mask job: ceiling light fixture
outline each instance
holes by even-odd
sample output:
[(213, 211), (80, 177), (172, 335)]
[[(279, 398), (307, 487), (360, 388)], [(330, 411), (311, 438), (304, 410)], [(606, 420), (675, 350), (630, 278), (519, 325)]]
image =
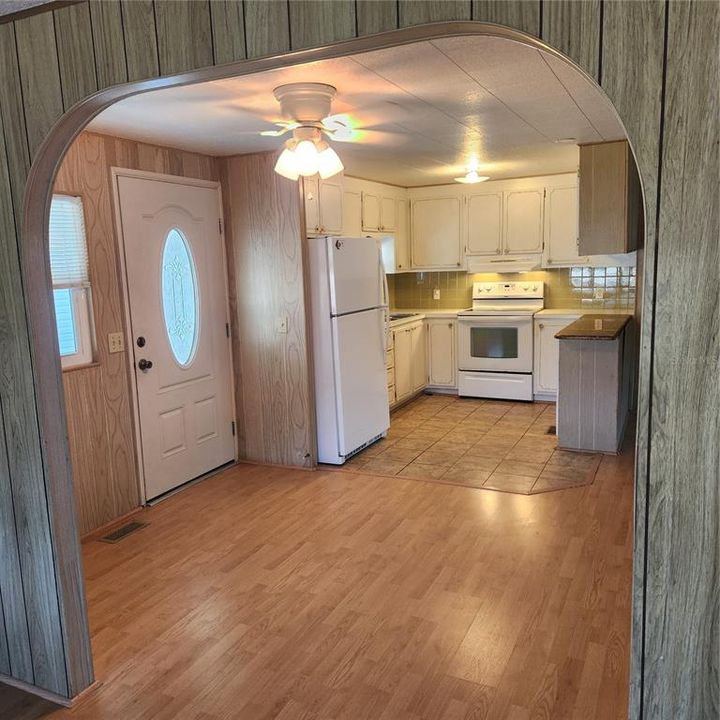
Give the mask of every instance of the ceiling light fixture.
[(322, 137), (321, 131), (315, 127), (301, 125), (293, 130), (293, 138), (285, 143), (285, 147), (279, 157), (275, 166), (275, 172), (291, 180), (296, 180), (301, 176), (305, 177), (319, 174), (322, 179), (326, 179), (342, 171), (344, 166), (337, 154)]
[(489, 180), (489, 176), (480, 176), (476, 169), (472, 169), (467, 172), (465, 176), (459, 177), (454, 178), (455, 181), (460, 183), (467, 184), (471, 184), (480, 183)]

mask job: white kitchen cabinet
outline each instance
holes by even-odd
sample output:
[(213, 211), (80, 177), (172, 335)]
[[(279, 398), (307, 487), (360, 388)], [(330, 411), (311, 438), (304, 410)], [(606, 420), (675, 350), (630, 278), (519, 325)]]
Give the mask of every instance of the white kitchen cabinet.
[(396, 403), (402, 402), (423, 389), (427, 386), (426, 330), (424, 320), (404, 324), (392, 330), (393, 339), (394, 381)]
[(336, 176), (327, 180), (323, 180), (316, 176), (303, 178), (303, 190), (307, 233), (312, 234), (343, 234), (343, 190), (342, 179)]
[(555, 334), (579, 317), (580, 313), (576, 315), (536, 317), (534, 324), (534, 349), (533, 390), (535, 398), (542, 399), (556, 399), (558, 390), (559, 366), (559, 341), (555, 338)]
[(453, 388), (457, 387), (456, 333), (457, 329), (457, 320), (448, 318), (426, 318), (428, 373), (428, 384), (433, 387)]
[(397, 271), (405, 271), (410, 269), (409, 244), (409, 236), (408, 227), (409, 223), (408, 206), (407, 199), (397, 199), (396, 208), (396, 229), (394, 235), (395, 259)]
[(463, 266), (461, 222), (462, 196), (455, 194), (448, 194), (425, 197), (416, 197), (411, 200), (411, 216), (410, 257), (412, 268), (417, 270), (444, 269), (456, 269)]
[(342, 227), (342, 235), (349, 237), (359, 237), (363, 235), (361, 217), (361, 193), (356, 190), (349, 190), (346, 188), (343, 193), (343, 201), (342, 210), (343, 214)]
[(562, 185), (547, 187), (545, 197), (545, 224), (543, 258), (542, 267), (563, 267), (585, 265), (589, 262), (588, 256), (579, 256), (578, 251), (579, 240), (578, 217), (578, 188), (576, 180)]
[(396, 196), (391, 193), (385, 193), (375, 189), (362, 191), (362, 227), (365, 232), (394, 232), (396, 228)]
[(381, 246), (383, 265), (386, 273), (395, 273), (407, 271), (410, 267), (407, 228), (407, 200), (397, 200), (398, 209), (397, 214), (397, 227), (395, 232), (391, 234), (381, 236)]
[(489, 190), (484, 192), (472, 192), (467, 197), (467, 233), (466, 254), (471, 255), (497, 255), (503, 252), (503, 192), (499, 190)]
[(511, 190), (505, 193), (505, 205), (504, 250), (505, 254), (532, 254), (541, 252), (543, 243), (543, 223), (544, 187), (532, 187), (524, 189)]
[(418, 392), (426, 387), (428, 378), (427, 365), (427, 350), (426, 325), (424, 321), (420, 321), (416, 323), (413, 323), (410, 329), (412, 353), (412, 387), (413, 393)]
[(413, 392), (413, 373), (412, 369), (413, 357), (412, 335), (409, 326), (405, 325), (393, 330), (394, 358), (395, 396), (397, 402), (401, 402), (411, 396)]

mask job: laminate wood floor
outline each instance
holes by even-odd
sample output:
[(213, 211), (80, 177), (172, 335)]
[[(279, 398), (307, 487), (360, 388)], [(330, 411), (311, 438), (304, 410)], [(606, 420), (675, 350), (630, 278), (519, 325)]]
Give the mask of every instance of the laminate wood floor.
[(593, 485), (529, 496), (360, 474), (313, 472), (243, 465), (200, 483), (142, 513), (149, 526), (114, 545), (92, 542), (83, 546), (96, 673), (101, 683), (70, 710), (56, 709), (9, 688), (0, 689), (0, 717), (22, 720), (74, 718), (90, 720), (326, 720), (546, 720), (612, 720), (626, 717), (629, 644), (632, 517), (632, 456), (604, 457)]

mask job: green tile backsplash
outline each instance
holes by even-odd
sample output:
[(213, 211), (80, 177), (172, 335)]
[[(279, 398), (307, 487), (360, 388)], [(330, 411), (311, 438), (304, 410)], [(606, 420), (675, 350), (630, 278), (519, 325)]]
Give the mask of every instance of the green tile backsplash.
[[(493, 274), (471, 274), (460, 272), (401, 273), (388, 276), (391, 307), (401, 309), (453, 309), (470, 307), (473, 281), (523, 281), (542, 280), (545, 284), (545, 308), (616, 309), (632, 313), (635, 303), (636, 267), (604, 267), (600, 268), (574, 267), (523, 273)], [(433, 292), (436, 288), (440, 290), (440, 300), (433, 300)], [(603, 299), (595, 298), (595, 290), (603, 290)]]

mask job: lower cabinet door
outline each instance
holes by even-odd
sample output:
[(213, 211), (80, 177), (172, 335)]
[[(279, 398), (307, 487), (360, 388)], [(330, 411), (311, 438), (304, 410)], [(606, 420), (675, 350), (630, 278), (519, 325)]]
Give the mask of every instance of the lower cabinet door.
[(557, 394), (559, 382), (559, 341), (554, 337), (557, 332), (571, 323), (576, 318), (535, 318), (535, 339), (534, 346), (535, 350), (534, 369), (533, 375), (534, 381), (534, 394), (553, 395)]
[(427, 348), (426, 327), (424, 322), (420, 322), (412, 325), (411, 331), (412, 351), (412, 391), (417, 392), (427, 386)]
[(428, 373), (430, 386), (441, 387), (457, 387), (456, 336), (457, 321), (448, 319), (427, 319)]
[(393, 331), (394, 353), (395, 389), (396, 399), (398, 402), (410, 396), (413, 391), (413, 374), (412, 367), (413, 361), (411, 328), (404, 326)]

